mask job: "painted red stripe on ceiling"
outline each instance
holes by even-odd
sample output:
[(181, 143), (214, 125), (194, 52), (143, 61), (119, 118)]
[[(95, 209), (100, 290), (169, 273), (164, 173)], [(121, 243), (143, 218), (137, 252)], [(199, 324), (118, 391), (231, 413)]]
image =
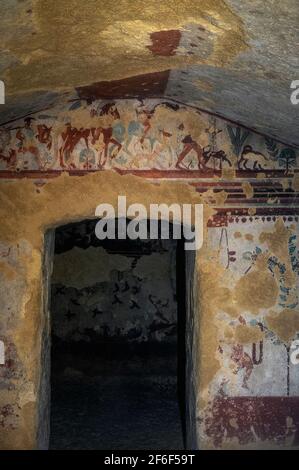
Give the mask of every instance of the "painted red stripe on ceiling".
[(86, 86), (76, 88), (79, 98), (86, 100), (90, 103), (91, 102), (98, 99), (120, 99), (136, 97), (141, 97), (143, 98), (163, 95), (165, 91), (169, 77), (170, 70), (166, 70), (161, 72), (157, 72), (130, 77), (124, 79), (112, 81), (102, 81)]

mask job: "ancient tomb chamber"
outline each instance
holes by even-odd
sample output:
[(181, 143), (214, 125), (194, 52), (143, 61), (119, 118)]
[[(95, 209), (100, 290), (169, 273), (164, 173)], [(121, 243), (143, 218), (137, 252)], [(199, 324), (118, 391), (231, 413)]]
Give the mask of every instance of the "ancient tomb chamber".
[[(0, 405), (0, 448), (17, 449), (48, 448), (50, 432), (50, 360), (51, 318), (53, 350), (59, 355), (59, 348), (70, 348), (53, 372), (57, 379), (104, 376), (96, 358), (86, 370), (87, 360), (72, 362), (78, 347), (92, 348), (94, 340), (124, 341), (123, 349), (150, 337), (160, 346), (176, 336), (163, 334), (159, 341), (159, 330), (152, 331), (154, 319), (159, 323), (165, 322), (158, 316), (141, 319), (134, 295), (126, 286), (134, 282), (141, 265), (156, 255), (154, 247), (138, 258), (136, 266), (127, 246), (124, 254), (108, 246), (65, 246), (59, 253), (56, 236), (56, 260), (73, 256), (73, 262), (79, 261), (78, 253), (100, 252), (110, 260), (122, 258), (124, 266), (109, 270), (109, 277), (103, 279), (102, 271), (90, 271), (87, 276), (96, 275), (87, 286), (78, 285), (72, 269), (67, 282), (59, 277), (59, 262), (54, 264), (52, 310), (49, 297), (54, 256), (54, 232), (69, 224), (93, 219), (98, 203), (109, 203), (116, 209), (119, 195), (127, 196), (128, 204), (141, 203), (149, 210), (150, 204), (204, 204), (204, 245), (191, 256), (186, 252), (186, 284), (185, 397), (186, 449), (296, 448), (299, 444), (299, 366), (294, 355), (299, 338), (298, 261), (298, 148), (182, 104), (157, 99), (87, 100), (80, 96), (73, 102), (61, 100), (58, 105), (1, 127), (0, 209), (1, 223), (1, 254), (0, 339), (2, 346)], [(153, 314), (167, 302), (155, 286), (153, 297), (142, 298), (142, 304)], [(110, 291), (108, 305), (96, 305), (88, 288), (97, 285)], [(112, 315), (120, 310), (118, 287), (124, 296), (133, 295), (123, 316), (129, 321), (118, 325)], [(170, 358), (163, 370), (164, 378), (176, 370)], [(105, 311), (115, 301), (109, 319)], [(126, 374), (134, 376), (127, 360)], [(166, 316), (168, 323), (175, 323), (174, 316)], [(155, 369), (151, 377), (160, 375)]]

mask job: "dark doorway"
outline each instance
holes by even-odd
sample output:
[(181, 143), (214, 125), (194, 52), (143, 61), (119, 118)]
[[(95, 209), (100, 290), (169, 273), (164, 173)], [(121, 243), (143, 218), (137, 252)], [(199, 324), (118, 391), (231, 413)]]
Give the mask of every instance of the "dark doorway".
[(55, 234), (55, 250), (51, 291), (51, 402), (50, 449), (166, 449), (185, 449), (185, 412), (186, 408), (185, 383), (186, 346), (185, 341), (186, 322), (185, 301), (185, 254), (182, 240), (98, 240), (95, 235), (95, 220), (89, 220), (57, 228)]

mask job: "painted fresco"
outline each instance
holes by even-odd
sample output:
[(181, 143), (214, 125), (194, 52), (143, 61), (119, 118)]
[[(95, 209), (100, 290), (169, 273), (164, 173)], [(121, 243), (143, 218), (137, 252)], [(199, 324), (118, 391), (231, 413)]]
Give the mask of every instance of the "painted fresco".
[[(226, 273), (227, 282), (234, 291), (228, 308), (224, 305), (223, 309), (215, 313), (215, 319), (218, 325), (224, 325), (219, 330), (217, 355), (221, 368), (210, 385), (210, 394), (222, 396), (299, 396), (298, 364), (293, 364), (290, 359), (292, 342), (299, 338), (299, 272), (298, 219), (283, 223), (282, 218), (273, 217), (272, 222), (262, 221), (260, 217), (254, 217), (254, 224), (243, 221), (230, 223), (226, 228), (211, 229), (209, 237)], [(231, 308), (236, 298), (240, 306), (236, 312)], [(259, 294), (263, 292), (263, 305), (259, 305)]]
[(108, 169), (137, 172), (141, 170), (149, 173), (162, 172), (163, 176), (179, 177), (188, 176), (207, 177), (221, 174), (222, 171), (234, 170), (238, 176), (254, 176), (258, 173), (283, 176), (292, 174), (297, 165), (297, 151), (263, 136), (257, 136), (249, 131), (194, 109), (179, 105), (172, 101), (148, 100), (95, 101), (90, 106), (79, 100), (69, 103), (66, 112), (64, 103), (57, 109), (42, 113), (35, 114), (0, 128), (0, 171), (27, 173), (67, 171), (72, 172), (84, 172)]
[[(205, 403), (198, 413), (199, 433), (216, 448), (231, 440), (241, 445), (269, 439), (276, 443), (295, 442), (299, 427), (299, 366), (291, 363), (292, 342), (299, 338), (298, 314), (299, 310), (298, 287), (299, 266), (298, 239), (299, 230), (297, 161), (298, 150), (208, 114), (167, 100), (135, 100), (95, 101), (91, 104), (78, 100), (15, 121), (0, 128), (0, 177), (10, 179), (22, 177), (36, 178), (28, 196), (30, 205), (37, 202), (38, 215), (45, 218), (43, 201), (51, 202), (43, 188), (58, 185), (57, 194), (64, 195), (65, 188), (59, 189), (59, 178), (51, 181), (45, 179), (67, 172), (75, 176), (71, 178), (78, 187), (85, 178), (75, 178), (81, 174), (101, 171), (112, 169), (121, 174), (132, 174), (147, 178), (185, 180), (185, 187), (198, 193), (198, 199), (214, 209), (208, 221), (208, 236), (201, 261), (206, 270), (198, 263), (200, 279), (196, 289), (204, 300), (200, 318), (203, 334), (199, 360), (200, 378), (209, 377), (199, 387), (199, 399)], [(28, 299), (28, 290), (19, 251), (25, 250), (31, 267), (30, 249), (24, 239), (21, 244), (1, 244), (0, 257), (9, 280), (4, 280), (1, 304), (8, 317), (0, 318), (0, 329), (11, 332), (17, 326), (22, 299)], [(5, 386), (9, 387), (11, 374), (21, 375), (21, 365), (9, 333), (0, 339), (10, 344), (2, 374)], [(18, 426), (17, 410), (5, 405), (0, 413), (0, 423), (7, 429)], [(21, 389), (31, 394), (32, 381), (22, 380)], [(31, 214), (27, 218), (29, 228), (23, 238), (31, 236)], [(15, 268), (20, 273), (15, 279), (11, 273)], [(149, 300), (154, 309), (158, 308)]]

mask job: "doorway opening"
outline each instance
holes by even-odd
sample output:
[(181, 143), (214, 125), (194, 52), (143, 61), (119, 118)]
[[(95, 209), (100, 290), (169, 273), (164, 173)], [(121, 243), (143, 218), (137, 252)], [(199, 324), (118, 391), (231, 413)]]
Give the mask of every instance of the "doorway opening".
[(50, 449), (127, 449), (166, 450), (190, 448), (190, 407), (194, 406), (189, 381), (191, 362), (186, 355), (186, 342), (192, 343), (190, 332), (186, 324), (186, 306), (190, 310), (190, 301), (186, 303), (186, 254), (183, 240), (165, 239), (149, 240), (97, 240), (95, 233), (96, 220), (87, 220), (57, 228), (55, 232), (55, 245), (51, 283), (51, 368)]

